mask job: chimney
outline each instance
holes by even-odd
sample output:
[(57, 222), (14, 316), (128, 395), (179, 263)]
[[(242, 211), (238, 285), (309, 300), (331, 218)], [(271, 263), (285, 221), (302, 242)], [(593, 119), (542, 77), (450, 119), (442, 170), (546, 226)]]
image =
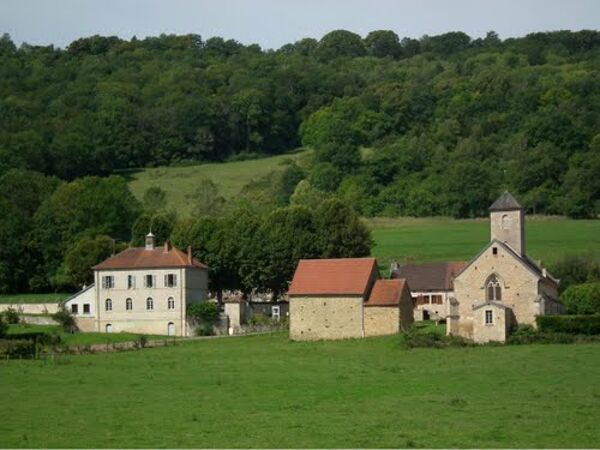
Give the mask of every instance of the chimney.
[(193, 262), (192, 250), (192, 246), (188, 246), (187, 250), (187, 254), (188, 264), (190, 264), (190, 266)]
[(164, 245), (164, 250), (163, 248), (164, 253), (168, 253), (170, 250), (170, 246), (168, 240), (165, 240)]

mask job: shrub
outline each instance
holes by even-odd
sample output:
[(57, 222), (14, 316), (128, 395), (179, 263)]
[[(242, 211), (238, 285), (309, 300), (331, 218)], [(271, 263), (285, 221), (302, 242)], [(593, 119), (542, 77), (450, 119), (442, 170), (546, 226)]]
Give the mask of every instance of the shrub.
[(212, 302), (204, 302), (188, 305), (187, 310), (187, 315), (198, 323), (212, 326), (216, 323), (219, 317), (219, 310), (217, 304)]
[(563, 258), (550, 266), (550, 272), (557, 278), (561, 280), (561, 290), (565, 291), (572, 285), (590, 282), (600, 280), (600, 264), (592, 258), (587, 256), (575, 256), (571, 255)]
[(433, 348), (458, 347), (464, 347), (477, 345), (470, 341), (458, 336), (448, 336), (433, 332), (424, 332), (413, 326), (408, 332), (403, 335), (402, 345), (407, 349), (416, 348), (422, 348), (426, 347)]
[(61, 307), (57, 312), (52, 315), (52, 318), (56, 321), (62, 326), (65, 331), (71, 331), (76, 328), (76, 324), (74, 316), (65, 308)]
[(561, 295), (561, 300), (565, 306), (567, 314), (600, 314), (600, 282), (588, 283), (573, 285), (566, 289)]
[(20, 321), (20, 317), (18, 311), (13, 308), (8, 308), (3, 314), (5, 321), (9, 324), (18, 324)]
[(36, 355), (36, 344), (34, 341), (26, 339), (0, 339), (0, 358), (5, 358), (32, 357)]
[(3, 337), (6, 333), (8, 329), (8, 324), (5, 322), (2, 314), (0, 314), (0, 337)]
[(536, 321), (538, 326), (538, 330), (542, 333), (562, 333), (584, 335), (600, 335), (600, 315), (574, 315), (570, 316), (562, 315), (554, 315), (552, 316), (537, 316)]
[(205, 323), (197, 326), (195, 330), (196, 336), (210, 336), (214, 335), (214, 330), (212, 325), (206, 324)]
[(270, 316), (261, 313), (257, 313), (252, 315), (249, 320), (249, 324), (254, 326), (271, 325), (275, 323)]
[(38, 331), (34, 331), (30, 332), (8, 335), (4, 338), (7, 340), (27, 340), (42, 345), (56, 345), (61, 343), (62, 339), (58, 334)]

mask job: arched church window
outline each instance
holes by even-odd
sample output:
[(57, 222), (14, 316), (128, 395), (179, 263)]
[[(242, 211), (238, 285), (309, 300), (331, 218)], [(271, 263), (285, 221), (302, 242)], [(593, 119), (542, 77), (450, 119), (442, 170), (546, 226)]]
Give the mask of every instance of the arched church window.
[(492, 275), (488, 280), (486, 284), (486, 301), (502, 301), (502, 292), (501, 285), (496, 275)]
[(502, 222), (502, 229), (507, 230), (511, 228), (511, 219), (507, 214), (503, 215), (501, 220)]

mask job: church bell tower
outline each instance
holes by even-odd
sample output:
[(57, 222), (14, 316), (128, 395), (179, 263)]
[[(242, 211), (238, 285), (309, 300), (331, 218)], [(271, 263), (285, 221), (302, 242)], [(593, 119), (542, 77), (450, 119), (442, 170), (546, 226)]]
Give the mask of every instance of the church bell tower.
[(525, 216), (524, 209), (509, 192), (505, 191), (490, 207), (491, 240), (495, 239), (509, 245), (518, 255), (525, 256), (525, 232), (524, 228)]

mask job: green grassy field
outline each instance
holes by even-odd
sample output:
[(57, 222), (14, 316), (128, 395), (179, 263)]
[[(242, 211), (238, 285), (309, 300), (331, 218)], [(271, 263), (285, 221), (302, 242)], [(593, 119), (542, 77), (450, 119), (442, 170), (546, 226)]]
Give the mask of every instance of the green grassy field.
[[(65, 345), (80, 345), (107, 344), (136, 341), (140, 338), (140, 334), (128, 333), (102, 333), (98, 332), (78, 333), (66, 333), (59, 325), (9, 325), (8, 334), (18, 334), (36, 332), (45, 332), (58, 334)], [(168, 337), (155, 335), (145, 335), (149, 340), (156, 339), (165, 339)]]
[(145, 169), (140, 171), (127, 173), (125, 177), (129, 180), (129, 186), (133, 194), (141, 200), (145, 191), (152, 186), (157, 186), (165, 191), (168, 205), (183, 216), (190, 215), (192, 206), (187, 196), (192, 195), (202, 179), (210, 179), (218, 186), (220, 195), (227, 199), (231, 199), (241, 192), (246, 185), (284, 167), (284, 163), (289, 159), (298, 160), (308, 157), (309, 151), (301, 151), (294, 153), (286, 154), (260, 159), (235, 162), (206, 164), (183, 167), (164, 167)]
[[(489, 219), (457, 220), (446, 218), (399, 218), (397, 219), (369, 219), (365, 221), (371, 229), (376, 244), (373, 251), (381, 266), (387, 268), (391, 261), (406, 262), (447, 261), (467, 261), (474, 257), (489, 240)], [(561, 217), (526, 217), (527, 252), (533, 259), (541, 259), (545, 264), (553, 262), (568, 254), (583, 254), (600, 257), (600, 220), (569, 220)]]
[(24, 294), (4, 295), (0, 295), (0, 304), (7, 304), (30, 303), (56, 303), (65, 299), (72, 295), (67, 293), (46, 293), (44, 294)]
[(600, 345), (541, 345), (402, 350), (399, 336), (336, 342), (292, 343), (282, 334), (195, 341), (171, 347), (129, 352), (77, 356), (55, 361), (0, 361), (0, 447), (220, 447), (389, 447), (555, 447), (574, 448), (597, 447), (600, 443)]

